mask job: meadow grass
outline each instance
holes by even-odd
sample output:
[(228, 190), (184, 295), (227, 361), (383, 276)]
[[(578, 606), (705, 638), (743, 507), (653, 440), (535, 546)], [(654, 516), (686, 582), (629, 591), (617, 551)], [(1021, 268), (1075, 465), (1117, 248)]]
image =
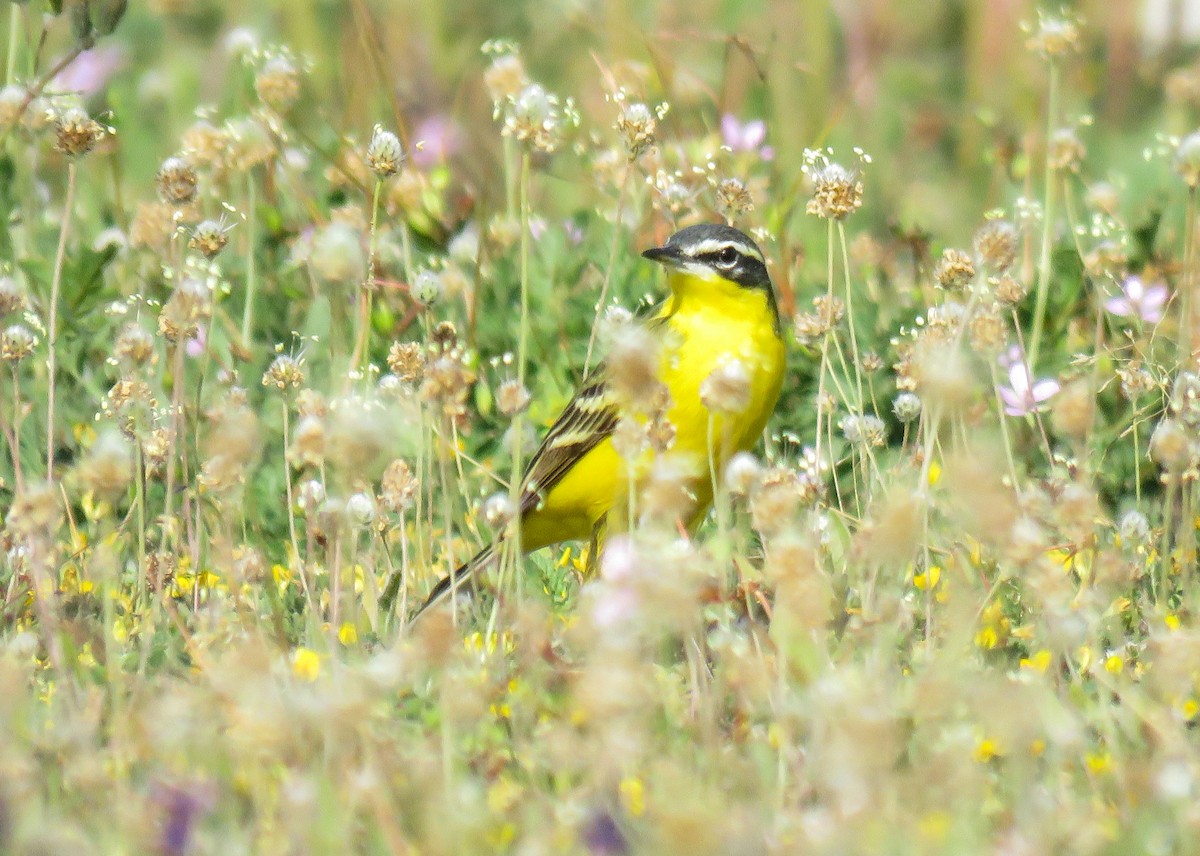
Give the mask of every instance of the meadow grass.
[[(75, 3), (62, 13), (36, 0), (7, 6), (0, 134), (0, 853), (537, 854), (1190, 853), (1200, 829), (1200, 622), (1196, 546), (1200, 470), (1196, 210), (1200, 171), (1200, 70), (1193, 46), (1115, 3), (1040, 10), (1031, 4), (657, 3), (228, 3), (212, 0)], [(664, 295), (660, 271), (637, 255), (684, 224), (729, 221), (761, 242), (784, 314), (790, 371), (763, 444), (719, 476), (712, 515), (689, 537), (678, 525), (682, 485), (669, 461), (671, 426), (652, 421), (621, 447), (663, 459), (638, 497), (639, 524), (596, 559), (575, 543), (523, 558), (510, 548), (453, 607), (410, 618), (437, 580), (511, 525), (516, 482), (538, 438), (599, 360), (630, 371), (648, 343), (635, 314)], [(736, 402), (736, 377), (711, 385)]]

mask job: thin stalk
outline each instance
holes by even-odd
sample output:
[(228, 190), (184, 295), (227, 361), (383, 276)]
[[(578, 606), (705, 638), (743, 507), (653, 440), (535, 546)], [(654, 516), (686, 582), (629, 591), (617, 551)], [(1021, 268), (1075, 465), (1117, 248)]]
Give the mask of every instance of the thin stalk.
[(360, 368), (364, 369), (369, 361), (370, 343), (371, 314), (373, 295), (377, 285), (375, 274), (376, 244), (378, 214), (380, 194), (383, 183), (382, 179), (376, 179), (372, 199), (367, 274), (360, 296), (360, 315), (356, 340), (350, 366), (351, 373)]
[(73, 209), (77, 178), (77, 161), (71, 158), (68, 162), (68, 180), (61, 225), (52, 278), (49, 309), (48, 340), (48, 377), (46, 443), (46, 472), (48, 480), (53, 474), (53, 454), (54, 446), (57, 343), (57, 316), (66, 246)]
[(619, 189), (615, 221), (610, 243), (608, 260), (599, 298), (596, 307), (585, 358), (584, 379), (589, 375), (594, 347), (608, 294), (615, 264), (621, 230), (621, 216), (624, 206), (630, 176), (632, 172), (633, 160), (627, 160)]
[(19, 34), (21, 27), (21, 14), (22, 4), (14, 2), (10, 4), (9, 33), (8, 45), (6, 57), (5, 86), (14, 83), (17, 52), (19, 48)]
[(247, 205), (247, 245), (245, 273), (246, 277), (246, 289), (241, 330), (242, 345), (249, 351), (255, 300), (258, 282), (256, 258), (257, 228), (257, 186), (252, 168), (246, 175)]
[[(861, 357), (858, 347), (856, 333), (855, 317), (853, 307), (852, 287), (844, 222), (837, 220), (837, 230), (841, 253), (846, 299), (846, 319), (850, 334), (851, 356), (853, 363), (857, 389), (857, 410), (861, 416), (864, 409), (864, 395), (861, 371)], [(831, 226), (834, 221), (830, 220)]]
[(1029, 355), (1029, 364), (1031, 373), (1035, 370), (1044, 326), (1048, 295), (1052, 239), (1056, 204), (1054, 172), (1049, 153), (1049, 142), (1054, 132), (1058, 111), (1059, 70), (1057, 62), (1051, 59), (1049, 67), (1049, 78), (1045, 144), (1043, 225), (1039, 260), (1035, 307)]
[(1195, 301), (1193, 294), (1195, 259), (1196, 201), (1196, 188), (1189, 188), (1185, 219), (1183, 284), (1180, 305), (1180, 342), (1179, 363), (1181, 368), (1188, 369), (1192, 366)]

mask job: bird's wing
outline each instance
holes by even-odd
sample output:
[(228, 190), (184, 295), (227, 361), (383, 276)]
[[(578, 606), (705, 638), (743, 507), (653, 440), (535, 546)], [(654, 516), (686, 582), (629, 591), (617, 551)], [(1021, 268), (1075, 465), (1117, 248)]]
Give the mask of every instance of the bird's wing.
[(619, 419), (619, 408), (609, 389), (602, 367), (594, 376), (596, 379), (582, 387), (575, 395), (549, 430), (530, 462), (524, 478), (520, 508), (521, 515), (531, 511), (586, 454), (611, 435)]

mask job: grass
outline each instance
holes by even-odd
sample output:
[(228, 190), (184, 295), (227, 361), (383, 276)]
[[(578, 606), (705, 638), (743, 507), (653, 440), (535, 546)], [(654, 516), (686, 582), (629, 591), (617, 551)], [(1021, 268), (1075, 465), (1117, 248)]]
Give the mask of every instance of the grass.
[[(1190, 45), (1141, 39), (1142, 21), (1091, 3), (1087, 21), (1068, 11), (936, 3), (836, 11), (818, 0), (765, 12), (755, 3), (614, 4), (603, 17), (527, 4), (262, 3), (165, 0), (136, 5), (107, 33), (104, 3), (92, 3), (92, 32), (33, 3), (12, 5), (3, 36), (7, 88), (0, 95), (0, 541), (0, 851), (20, 853), (758, 853), (1189, 852), (1198, 822), (1200, 674), (1196, 541), (1200, 398), (1194, 343), (1200, 73)], [(683, 540), (671, 511), (679, 485), (659, 477), (636, 502), (657, 512), (606, 550), (591, 580), (583, 544), (501, 559), (472, 603), (409, 620), (431, 586), (504, 527), (514, 475), (606, 344), (606, 329), (662, 293), (661, 274), (637, 255), (684, 224), (725, 218), (761, 240), (784, 312), (790, 371), (762, 446), (722, 475), (711, 520)], [(380, 165), (392, 143), (406, 154), (397, 173)]]

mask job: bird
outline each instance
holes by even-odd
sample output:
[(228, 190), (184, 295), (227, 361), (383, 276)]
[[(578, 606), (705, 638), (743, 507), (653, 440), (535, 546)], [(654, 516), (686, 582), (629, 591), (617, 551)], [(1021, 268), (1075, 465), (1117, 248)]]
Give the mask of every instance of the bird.
[[(675, 431), (669, 453), (687, 467), (690, 508), (682, 523), (694, 529), (712, 502), (714, 480), (735, 453), (749, 450), (758, 442), (779, 398), (787, 365), (778, 304), (762, 251), (746, 233), (725, 224), (702, 223), (678, 230), (663, 245), (645, 250), (641, 256), (665, 266), (670, 293), (645, 322), (661, 343), (657, 379), (667, 392), (665, 417)], [(563, 541), (591, 539), (593, 561), (606, 538), (628, 526), (630, 521), (618, 519), (629, 506), (631, 468), (614, 447), (614, 433), (622, 416), (622, 402), (609, 371), (602, 365), (578, 390), (549, 429), (525, 469), (514, 513), (520, 518), (520, 549), (526, 553)], [(502, 535), (437, 583), (413, 618), (444, 600), (500, 554)], [(732, 362), (739, 364), (739, 408), (716, 413), (705, 404), (704, 383), (717, 369)], [(648, 467), (641, 466), (632, 474), (635, 482), (644, 481)]]

